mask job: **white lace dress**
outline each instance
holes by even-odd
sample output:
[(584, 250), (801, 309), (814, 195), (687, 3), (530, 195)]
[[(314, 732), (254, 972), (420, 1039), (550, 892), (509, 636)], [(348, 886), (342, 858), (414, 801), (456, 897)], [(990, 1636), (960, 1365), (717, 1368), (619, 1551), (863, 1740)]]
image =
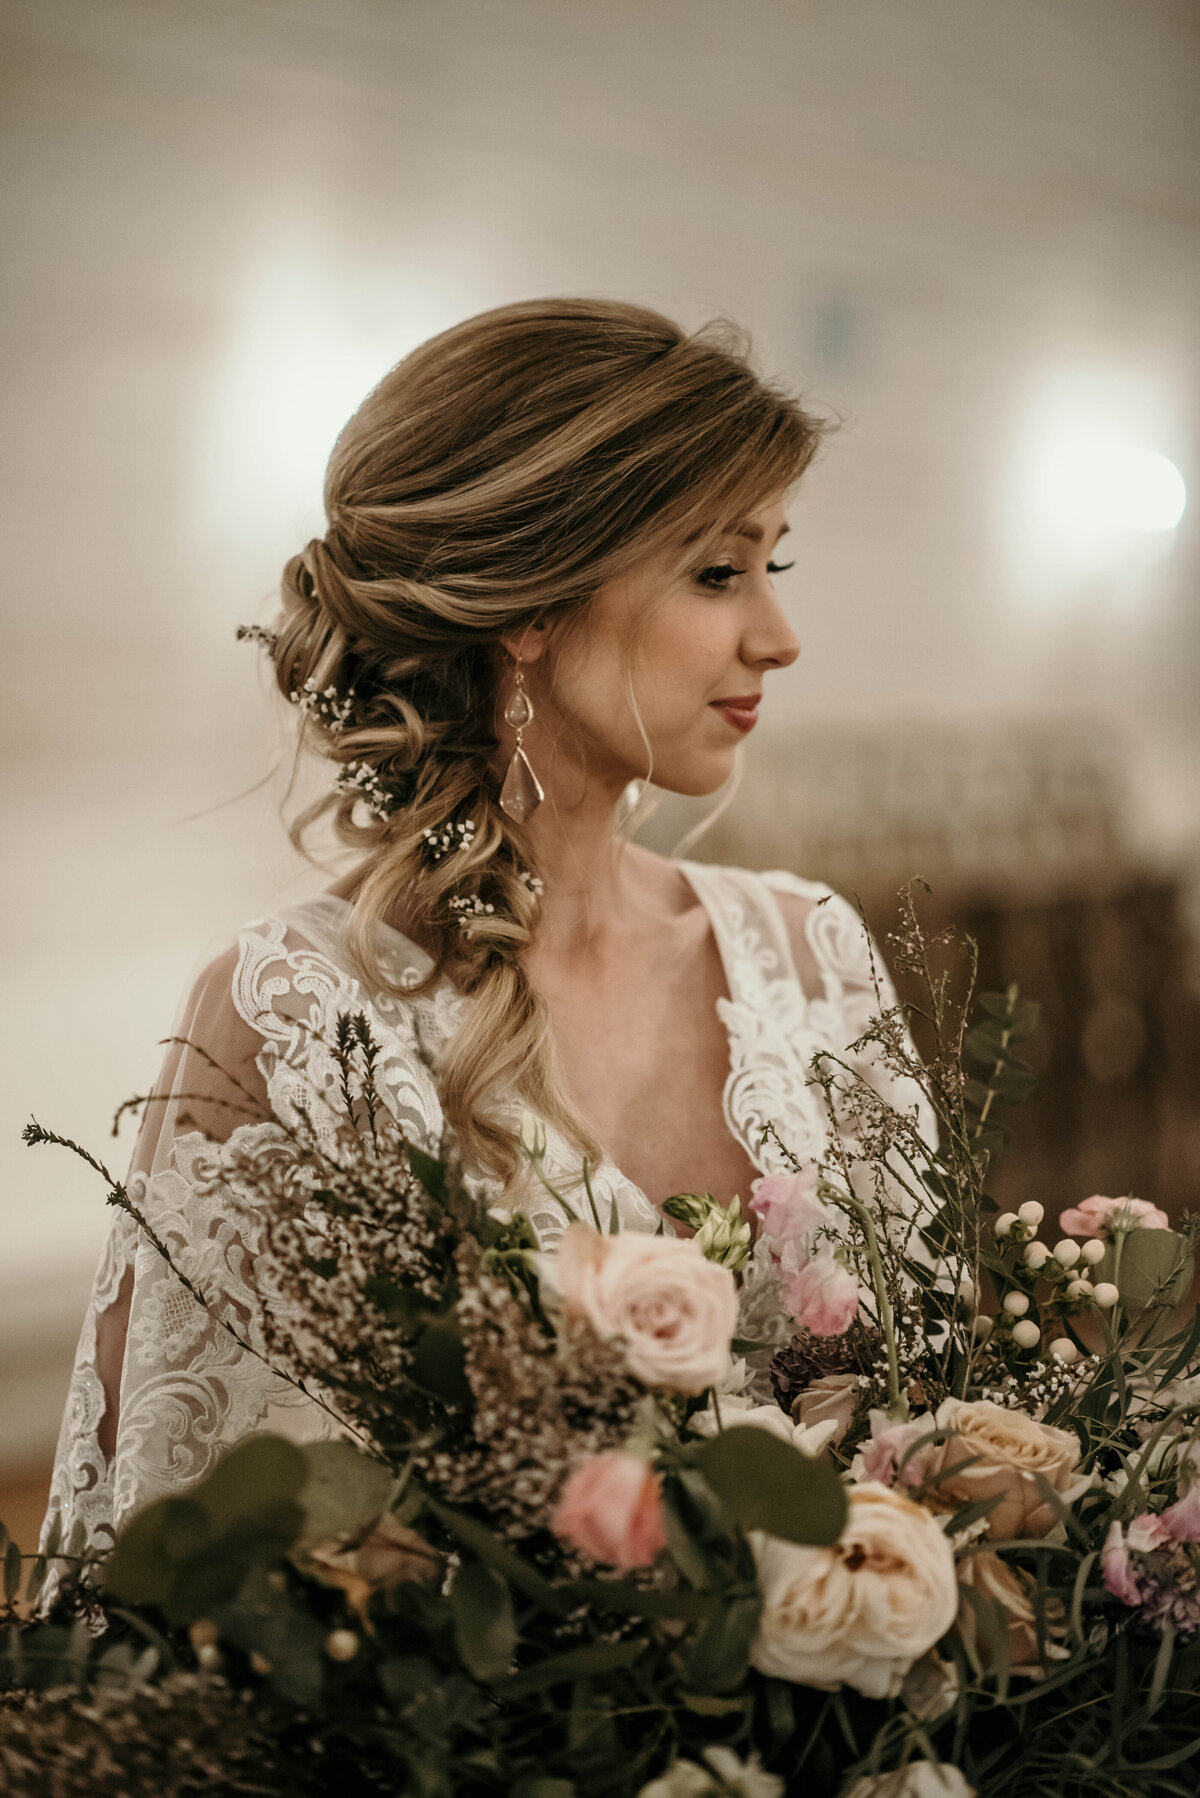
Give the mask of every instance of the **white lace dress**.
[[(104, 1547), (134, 1508), (154, 1496), (182, 1491), (201, 1478), (230, 1443), (256, 1429), (308, 1439), (335, 1432), (330, 1415), (244, 1351), (186, 1291), (133, 1221), (117, 1211), (83, 1326), (59, 1441), (44, 1535), (69, 1554)], [(804, 1162), (823, 1157), (830, 1126), (821, 1091), (808, 1083), (811, 1056), (822, 1049), (844, 1056), (877, 1007), (868, 942), (853, 908), (826, 887), (791, 876), (681, 863), (680, 867), (709, 916), (729, 989), (717, 1007), (728, 1034), (730, 1064), (723, 1097), (725, 1123), (753, 1163), (765, 1173), (784, 1166), (777, 1146), (761, 1139), (767, 1123)], [(340, 940), (347, 902), (324, 895), (245, 925), (234, 947), (205, 973), (186, 1001), (176, 1030), (237, 1077), (258, 1117), (289, 1114), (299, 1102), (317, 1119), (337, 1111), (335, 1067), (328, 1050), (338, 1013), (361, 1009), (383, 1050), (377, 1075), (384, 1098), (410, 1139), (436, 1153), (442, 1137), (442, 1112), (428, 1063), (455, 1028), (463, 999), (445, 984), (409, 1001), (366, 992), (351, 972)], [(198, 1051), (172, 1048), (138, 1138), (127, 1190), (216, 1310), (253, 1343), (258, 1329), (253, 1232), (229, 1195), (199, 1193), (195, 1166), (220, 1142), (278, 1128), (238, 1114), (239, 1096)], [(622, 1228), (654, 1232), (662, 1219), (643, 1192), (607, 1162), (592, 1177), (604, 1219), (614, 1201)], [(415, 984), (430, 966), (427, 955), (405, 937), (381, 925), (388, 970), (400, 984)], [(874, 1085), (933, 1133), (918, 1092), (867, 1060), (859, 1063)], [(565, 1227), (562, 1212), (545, 1194), (523, 1202), (545, 1246)], [(545, 1167), (552, 1181), (569, 1185), (578, 1173), (566, 1144), (550, 1131)], [(796, 965), (797, 917), (808, 957)], [(887, 977), (876, 955), (885, 1004), (892, 1002)], [(775, 895), (787, 895), (791, 931)]]

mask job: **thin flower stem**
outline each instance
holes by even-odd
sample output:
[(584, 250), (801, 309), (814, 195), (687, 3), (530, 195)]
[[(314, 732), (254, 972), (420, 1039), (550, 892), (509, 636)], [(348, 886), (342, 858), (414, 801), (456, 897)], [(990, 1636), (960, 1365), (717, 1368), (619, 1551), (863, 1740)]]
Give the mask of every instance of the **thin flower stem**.
[(901, 1392), (894, 1317), (888, 1293), (884, 1269), (874, 1222), (866, 1206), (850, 1193), (838, 1193), (836, 1202), (856, 1217), (863, 1229), (878, 1309), (878, 1320), (887, 1351), (889, 1396), (888, 1417), (893, 1421), (905, 1421), (911, 1415), (907, 1400)]
[(132, 1218), (193, 1300), (242, 1350), (255, 1358), (273, 1374), (297, 1390), (327, 1413), (340, 1427), (348, 1430), (374, 1455), (376, 1451), (367, 1436), (344, 1418), (325, 1400), (302, 1380), (275, 1365), (270, 1358), (245, 1337), (219, 1313), (198, 1285), (177, 1266), (168, 1249), (138, 1207), (130, 1200), (124, 1186), (114, 1182), (107, 1201)]

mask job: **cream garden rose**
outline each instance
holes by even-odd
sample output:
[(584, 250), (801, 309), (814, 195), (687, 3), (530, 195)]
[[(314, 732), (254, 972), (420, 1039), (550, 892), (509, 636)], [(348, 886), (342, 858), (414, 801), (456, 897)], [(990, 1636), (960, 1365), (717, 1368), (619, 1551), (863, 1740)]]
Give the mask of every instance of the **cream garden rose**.
[(555, 1257), (554, 1282), (563, 1305), (581, 1316), (602, 1338), (623, 1340), (630, 1370), (647, 1385), (696, 1395), (721, 1381), (730, 1366), (730, 1344), (737, 1322), (737, 1287), (730, 1269), (707, 1261), (694, 1240), (626, 1232), (609, 1236), (576, 1222), (563, 1235)]
[(793, 1420), (776, 1404), (757, 1404), (750, 1398), (738, 1396), (720, 1397), (718, 1405), (709, 1404), (707, 1408), (691, 1417), (688, 1426), (691, 1431), (708, 1436), (737, 1427), (754, 1427), (764, 1429), (807, 1454), (816, 1455), (830, 1444), (836, 1429), (836, 1421), (828, 1419), (812, 1427)]
[(936, 1502), (957, 1506), (997, 1495), (999, 1500), (987, 1518), (987, 1534), (993, 1538), (1046, 1536), (1057, 1520), (1057, 1513), (1039, 1490), (1037, 1476), (1042, 1474), (1067, 1506), (1089, 1488), (1090, 1476), (1079, 1473), (1080, 1444), (1074, 1433), (1040, 1423), (1023, 1412), (1000, 1407), (989, 1401), (966, 1401), (950, 1398), (943, 1401), (936, 1414), (937, 1428), (950, 1434), (931, 1450), (924, 1469), (928, 1479), (973, 1455), (980, 1458), (936, 1485)]
[(846, 1683), (869, 1697), (897, 1696), (908, 1669), (951, 1627), (958, 1608), (958, 1595), (953, 1550), (935, 1516), (886, 1485), (870, 1482), (848, 1489), (849, 1511), (842, 1537), (830, 1547), (802, 1546), (759, 1533), (752, 1537), (763, 1609), (750, 1660), (764, 1674), (829, 1690)]

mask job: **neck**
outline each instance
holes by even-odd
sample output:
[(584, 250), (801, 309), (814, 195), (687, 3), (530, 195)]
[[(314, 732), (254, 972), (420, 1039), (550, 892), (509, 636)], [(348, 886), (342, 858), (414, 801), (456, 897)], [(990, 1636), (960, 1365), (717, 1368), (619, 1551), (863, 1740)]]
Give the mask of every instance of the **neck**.
[(627, 907), (627, 862), (630, 846), (616, 833), (615, 818), (625, 787), (593, 779), (580, 799), (568, 806), (557, 801), (552, 790), (526, 826), (535, 850), (536, 862), (545, 889), (541, 899), (538, 938), (543, 946), (592, 937), (601, 923), (618, 917)]

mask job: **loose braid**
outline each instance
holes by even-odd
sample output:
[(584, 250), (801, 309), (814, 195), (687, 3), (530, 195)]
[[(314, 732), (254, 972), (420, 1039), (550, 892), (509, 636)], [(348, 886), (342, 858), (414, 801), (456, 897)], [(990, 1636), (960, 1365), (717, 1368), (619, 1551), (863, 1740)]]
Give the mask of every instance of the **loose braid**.
[[(366, 979), (377, 990), (411, 994), (445, 978), (472, 1001), (437, 1067), (445, 1116), (469, 1163), (511, 1183), (522, 1161), (506, 1103), (516, 1094), (594, 1162), (599, 1147), (562, 1098), (553, 1073), (547, 1014), (521, 963), (536, 928), (538, 878), (529, 837), (498, 805), (496, 706), (504, 635), (580, 615), (598, 586), (668, 545), (694, 559), (729, 521), (795, 481), (816, 452), (821, 424), (752, 373), (743, 346), (718, 329), (690, 337), (659, 314), (614, 302), (555, 300), (504, 307), (454, 327), (405, 358), (371, 393), (337, 439), (325, 482), (329, 529), (284, 567), (281, 614), (272, 634), (276, 682), (286, 697), (331, 694), (338, 724), (310, 711), (304, 722), (311, 741), (340, 765), (338, 788), (307, 807), (289, 828), (299, 848), (313, 825), (331, 813), (336, 838), (370, 857), (352, 906), (347, 942)], [(434, 964), (419, 989), (395, 987), (381, 965), (378, 924), (397, 915)]]

